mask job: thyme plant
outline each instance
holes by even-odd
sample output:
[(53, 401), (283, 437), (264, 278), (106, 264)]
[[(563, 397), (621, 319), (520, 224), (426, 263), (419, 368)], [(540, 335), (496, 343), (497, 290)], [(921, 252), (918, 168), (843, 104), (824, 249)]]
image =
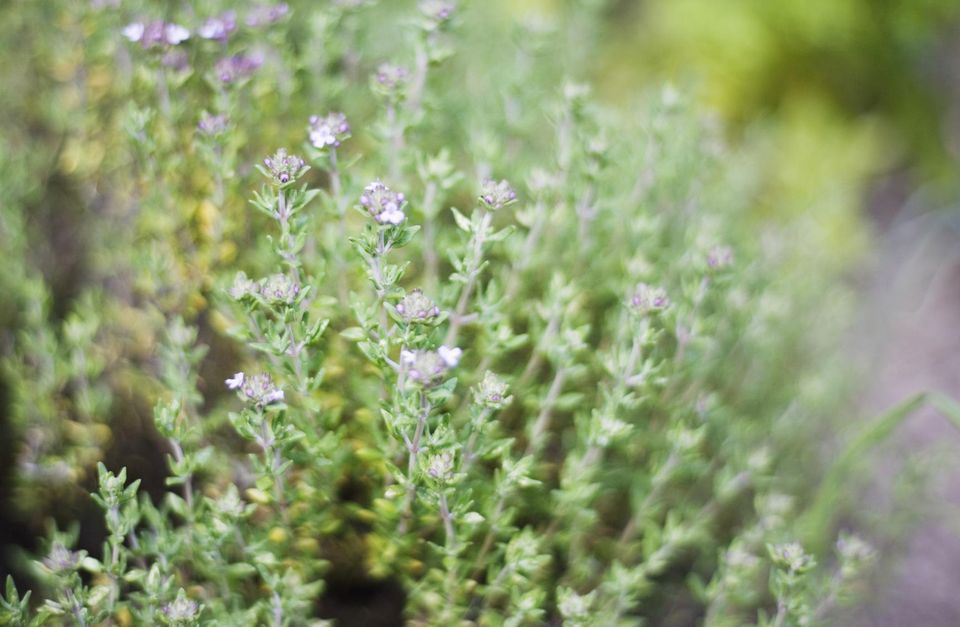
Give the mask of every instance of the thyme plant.
[[(0, 610), (4, 625), (322, 625), (339, 618), (329, 602), (348, 581), (391, 582), (403, 592), (402, 606), (380, 614), (415, 625), (657, 625), (675, 606), (687, 607), (688, 623), (786, 625), (823, 621), (852, 595), (874, 552), (861, 540), (844, 536), (835, 557), (807, 553), (795, 521), (811, 488), (795, 477), (802, 456), (815, 454), (815, 411), (832, 397), (804, 339), (813, 327), (830, 334), (820, 317), (796, 321), (824, 285), (793, 280), (790, 240), (751, 219), (750, 185), (716, 127), (671, 88), (646, 90), (630, 112), (604, 106), (584, 81), (590, 75), (571, 46), (579, 29), (598, 24), (599, 3), (579, 2), (569, 23), (515, 18), (508, 27), (486, 3), (336, 1), (255, 6), (178, 3), (57, 2), (21, 10), (53, 13), (82, 59), (61, 72), (94, 107), (66, 109), (80, 121), (55, 167), (91, 183), (88, 201), (100, 207), (84, 290), (60, 325), (52, 324), (48, 283), (29, 263), (26, 190), (5, 187), (0, 236), (13, 255), (17, 338), (2, 355), (17, 439), (16, 483), (23, 496), (55, 481), (69, 494), (91, 489), (107, 529), (101, 546), (79, 546), (77, 526), (50, 527), (46, 543), (21, 571), (31, 590), (9, 577)], [(98, 463), (110, 446), (123, 448), (123, 413), (152, 406), (151, 435), (165, 462), (165, 487), (145, 492), (130, 470)], [(18, 179), (18, 162), (3, 157), (3, 181)], [(23, 497), (22, 512), (44, 511)]]

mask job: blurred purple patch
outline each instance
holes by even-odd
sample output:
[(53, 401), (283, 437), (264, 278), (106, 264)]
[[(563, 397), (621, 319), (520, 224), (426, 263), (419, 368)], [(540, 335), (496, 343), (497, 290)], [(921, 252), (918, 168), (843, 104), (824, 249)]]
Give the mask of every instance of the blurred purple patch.
[(250, 76), (256, 72), (263, 63), (263, 59), (261, 55), (257, 54), (241, 54), (243, 53), (221, 59), (216, 65), (215, 70), (218, 78), (225, 83), (230, 83)]
[(285, 2), (271, 5), (260, 5), (253, 8), (247, 15), (245, 21), (248, 26), (254, 28), (266, 26), (273, 24), (279, 21), (289, 13), (289, 7)]
[(206, 20), (202, 26), (198, 29), (197, 33), (201, 38), (226, 43), (229, 37), (237, 29), (236, 15), (234, 11), (229, 11), (219, 16), (213, 17)]

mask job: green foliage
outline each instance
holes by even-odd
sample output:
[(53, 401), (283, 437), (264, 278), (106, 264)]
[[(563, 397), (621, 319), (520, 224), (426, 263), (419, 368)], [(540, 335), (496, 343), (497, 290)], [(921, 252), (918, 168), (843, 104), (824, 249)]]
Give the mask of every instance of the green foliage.
[[(14, 42), (17, 24), (45, 24), (49, 32), (28, 45), (51, 83), (19, 96), (62, 105), (33, 112), (7, 94), (2, 106), (58, 137), (27, 152), (28, 127), (0, 130), (0, 144), (17, 148), (47, 187), (20, 182), (21, 163), (4, 157), (0, 235), (10, 258), (10, 347), (3, 346), (4, 375), (12, 392), (19, 514), (34, 524), (54, 509), (40, 491), (55, 469), (63, 491), (80, 500), (97, 466), (95, 501), (107, 522), (104, 546), (78, 549), (76, 532), (49, 531), (45, 557), (33, 565), (38, 591), (20, 598), (12, 579), (0, 610), (10, 624), (324, 624), (323, 602), (342, 581), (395, 581), (406, 594), (403, 614), (411, 624), (537, 625), (560, 620), (579, 625), (636, 625), (661, 619), (667, 599), (687, 605), (716, 625), (766, 621), (822, 620), (846, 595), (854, 567), (785, 562), (781, 545), (800, 555), (795, 525), (814, 478), (797, 473), (816, 453), (819, 414), (835, 407), (839, 384), (815, 347), (830, 342), (845, 301), (829, 273), (798, 272), (791, 263), (809, 242), (751, 220), (751, 176), (682, 95), (671, 89), (644, 91), (635, 110), (620, 113), (597, 104), (588, 86), (569, 79), (567, 39), (538, 23), (508, 24), (484, 3), (453, 10), (445, 2), (401, 3), (293, 3), (288, 12), (237, 7), (235, 33), (217, 3), (194, 10), (157, 3), (31, 3), (3, 9), (3, 37)], [(28, 251), (45, 233), (30, 208), (50, 201), (55, 177), (74, 195), (62, 209), (64, 223), (87, 223), (81, 253), (87, 270), (54, 313), (50, 278)], [(99, 464), (106, 448), (123, 451), (130, 421), (151, 406), (167, 491), (146, 492), (147, 478)], [(597, 10), (584, 8), (581, 20), (555, 29), (599, 27)]]
[(629, 102), (630, 77), (640, 75), (689, 84), (697, 97), (731, 126), (754, 172), (763, 172), (754, 191), (757, 214), (795, 223), (793, 228), (804, 231), (819, 255), (842, 265), (864, 252), (865, 233), (860, 218), (863, 200), (878, 177), (895, 170), (914, 185), (950, 199), (956, 197), (956, 156), (950, 151), (949, 78), (929, 71), (949, 64), (950, 42), (960, 21), (960, 5), (951, 0), (877, 2), (873, 0), (785, 0), (773, 3), (765, 0), (649, 0), (642, 2), (608, 3), (610, 26), (602, 45), (603, 91), (608, 98)]

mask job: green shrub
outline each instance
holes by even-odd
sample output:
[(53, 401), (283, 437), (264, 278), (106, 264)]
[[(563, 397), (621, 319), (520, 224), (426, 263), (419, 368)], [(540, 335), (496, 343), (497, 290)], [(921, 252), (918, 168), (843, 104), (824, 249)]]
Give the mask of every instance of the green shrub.
[[(724, 147), (720, 133), (671, 88), (645, 92), (631, 112), (608, 111), (591, 98), (588, 86), (569, 79), (564, 24), (508, 23), (492, 7), (343, 1), (245, 8), (63, 3), (20, 4), (4, 10), (3, 39), (29, 47), (23, 64), (8, 68), (9, 84), (33, 86), (2, 101), (25, 124), (2, 131), (0, 238), (8, 255), (3, 363), (16, 446), (15, 501), (19, 518), (32, 528), (91, 489), (107, 525), (104, 545), (78, 549), (77, 529), (54, 531), (30, 568), (38, 594), (21, 599), (11, 578), (0, 619), (16, 624), (308, 624), (339, 616), (343, 625), (369, 621), (333, 611), (337, 591), (379, 580), (403, 589), (402, 607), (380, 607), (379, 616), (416, 624), (571, 625), (795, 623), (826, 618), (873, 552), (851, 537), (822, 569), (797, 543), (796, 520), (816, 473), (798, 474), (817, 454), (818, 412), (836, 405), (835, 371), (817, 360), (816, 344), (829, 342), (843, 297), (812, 262), (799, 273), (783, 262), (805, 248), (786, 233), (748, 221), (751, 176)], [(127, 448), (145, 438), (164, 451), (167, 488), (137, 489), (160, 471), (141, 459), (139, 472), (92, 467), (105, 456), (120, 466)], [(72, 228), (81, 272), (57, 285), (57, 228)], [(23, 41), (22, 25), (46, 25), (38, 40)], [(61, 211), (48, 225), (33, 210)]]

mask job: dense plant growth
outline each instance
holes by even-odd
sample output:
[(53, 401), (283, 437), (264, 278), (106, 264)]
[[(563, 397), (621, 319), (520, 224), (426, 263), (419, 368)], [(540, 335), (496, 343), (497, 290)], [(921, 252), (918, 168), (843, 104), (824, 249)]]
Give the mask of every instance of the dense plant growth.
[[(821, 621), (850, 596), (873, 551), (856, 537), (842, 537), (834, 554), (809, 555), (794, 523), (811, 487), (796, 471), (816, 457), (817, 411), (832, 404), (831, 370), (812, 366), (816, 342), (831, 338), (821, 282), (791, 273), (781, 261), (796, 250), (784, 233), (744, 228), (753, 181), (723, 145), (721, 132), (671, 88), (647, 91), (630, 113), (609, 110), (592, 98), (585, 71), (566, 49), (595, 14), (585, 2), (574, 22), (505, 22), (493, 6), (343, 1), (248, 7), (56, 2), (20, 4), (1, 28), (13, 43), (23, 22), (51, 27), (22, 67), (7, 68), (4, 108), (28, 123), (0, 131), (0, 241), (6, 254), (3, 363), (18, 521), (29, 527), (49, 514), (62, 523), (17, 571), (35, 592), (9, 579), (0, 619), (11, 624), (303, 625), (339, 617), (342, 624), (374, 624), (336, 610), (338, 593), (373, 582), (393, 582), (403, 599), (374, 608), (382, 620), (445, 625), (793, 624)], [(106, 525), (102, 546), (77, 546), (79, 529), (50, 504), (83, 502), (89, 489)], [(164, 485), (141, 488), (158, 470), (149, 460), (166, 464)]]

